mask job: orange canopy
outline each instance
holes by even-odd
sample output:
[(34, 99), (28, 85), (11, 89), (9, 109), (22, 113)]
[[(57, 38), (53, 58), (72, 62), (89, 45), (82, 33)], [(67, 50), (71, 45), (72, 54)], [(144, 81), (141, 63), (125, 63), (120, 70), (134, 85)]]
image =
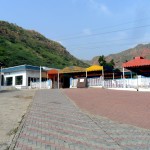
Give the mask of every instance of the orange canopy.
[(51, 74), (58, 74), (58, 70), (54, 69), (50, 70), (46, 73)]

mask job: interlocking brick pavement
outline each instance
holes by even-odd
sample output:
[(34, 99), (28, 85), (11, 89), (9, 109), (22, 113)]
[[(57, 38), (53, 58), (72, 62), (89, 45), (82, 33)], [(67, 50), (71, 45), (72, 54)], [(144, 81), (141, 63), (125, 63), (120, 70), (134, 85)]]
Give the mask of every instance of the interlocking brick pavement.
[(100, 88), (77, 88), (75, 89), (63, 89), (63, 92), (75, 102), (81, 109), (86, 110), (91, 113), (95, 115), (97, 115), (109, 118), (112, 120), (117, 121), (123, 123), (129, 124), (140, 127), (148, 129), (150, 129), (150, 92), (144, 92), (130, 91), (116, 90), (112, 90)]
[(150, 130), (147, 130), (128, 125), (122, 124), (117, 123), (102, 117), (95, 117), (87, 114), (81, 111), (78, 107), (74, 105), (72, 101), (67, 98), (62, 92), (61, 90), (39, 90), (35, 95), (32, 105), (27, 113), (23, 123), (20, 131), (18, 131), (18, 137), (14, 141), (15, 143), (14, 148), (12, 145), (10, 149), (21, 150), (108, 150), (120, 150), (139, 149), (143, 149), (147, 150), (150, 149)]

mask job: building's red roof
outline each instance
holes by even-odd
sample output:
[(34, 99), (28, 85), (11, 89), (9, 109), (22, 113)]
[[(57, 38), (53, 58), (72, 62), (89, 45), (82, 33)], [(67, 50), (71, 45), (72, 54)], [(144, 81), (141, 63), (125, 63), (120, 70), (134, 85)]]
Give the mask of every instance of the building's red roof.
[(150, 60), (145, 59), (142, 57), (134, 57), (136, 58), (125, 63), (124, 62), (122, 66), (125, 68), (132, 67), (146, 66), (150, 66)]

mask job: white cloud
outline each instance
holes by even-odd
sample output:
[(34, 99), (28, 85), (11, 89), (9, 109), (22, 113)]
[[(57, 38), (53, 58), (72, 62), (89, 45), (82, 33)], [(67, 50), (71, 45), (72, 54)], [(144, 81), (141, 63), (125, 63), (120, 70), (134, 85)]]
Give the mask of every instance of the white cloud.
[(111, 14), (111, 13), (107, 6), (103, 4), (100, 4), (100, 9), (103, 13), (107, 14)]
[(99, 2), (95, 0), (88, 0), (89, 2), (89, 6), (93, 9), (99, 13), (103, 13), (109, 15), (111, 14), (111, 12), (107, 6), (106, 5)]
[[(109, 6), (107, 6), (103, 3), (99, 2), (99, 0), (83, 0), (82, 2), (84, 2), (86, 6), (87, 4), (89, 8), (92, 9), (98, 13), (102, 13), (108, 15), (112, 14), (108, 7)], [(81, 0), (72, 0), (70, 1), (74, 4), (81, 3), (81, 2)]]

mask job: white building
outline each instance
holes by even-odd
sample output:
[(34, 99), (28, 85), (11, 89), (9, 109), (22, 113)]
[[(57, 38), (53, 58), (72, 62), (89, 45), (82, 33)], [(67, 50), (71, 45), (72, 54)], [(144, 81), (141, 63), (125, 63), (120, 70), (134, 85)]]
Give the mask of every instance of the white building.
[(19, 65), (21, 66), (16, 66), (2, 69), (1, 73), (4, 79), (3, 78), (2, 85), (7, 86), (12, 86), (18, 88), (27, 88), (29, 87), (31, 82), (40, 82), (40, 78), (42, 82), (47, 80), (47, 73), (43, 68), (42, 66), (41, 68), (37, 66), (27, 65)]

